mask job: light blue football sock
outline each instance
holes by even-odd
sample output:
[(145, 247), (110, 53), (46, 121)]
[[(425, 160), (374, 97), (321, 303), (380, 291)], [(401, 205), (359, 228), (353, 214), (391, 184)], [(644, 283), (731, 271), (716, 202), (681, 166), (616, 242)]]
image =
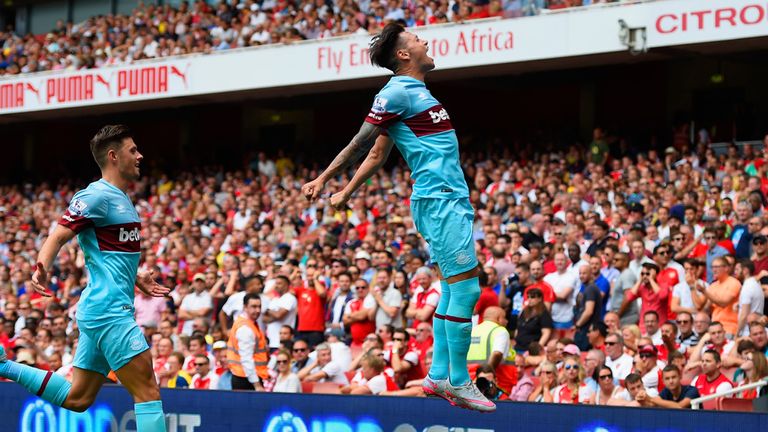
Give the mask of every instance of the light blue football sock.
[(457, 386), (465, 385), (471, 380), (467, 368), (467, 355), (471, 341), (472, 324), (471, 319), (475, 306), (480, 295), (479, 279), (475, 277), (469, 279), (450, 284), (449, 289), (451, 293), (445, 323), (450, 361), (450, 384)]
[(446, 330), (446, 322), (444, 316), (447, 312), (450, 299), (450, 289), (447, 281), (444, 279), (440, 281), (441, 289), (441, 295), (433, 319), (433, 347), (432, 364), (428, 374), (431, 379), (436, 380), (444, 380), (448, 378), (449, 370), (449, 354)]
[(50, 371), (46, 371), (8, 360), (4, 362), (0, 362), (0, 377), (14, 381), (21, 385), (31, 393), (57, 406), (61, 406), (66, 399), (71, 389), (71, 385), (65, 378)]
[(166, 432), (166, 427), (165, 418), (161, 401), (153, 401), (135, 404), (135, 412), (137, 432)]

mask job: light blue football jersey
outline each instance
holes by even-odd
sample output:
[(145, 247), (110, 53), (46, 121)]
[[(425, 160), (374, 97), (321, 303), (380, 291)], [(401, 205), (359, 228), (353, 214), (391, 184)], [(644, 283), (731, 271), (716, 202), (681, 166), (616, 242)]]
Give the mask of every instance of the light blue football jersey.
[(134, 317), (134, 287), (140, 257), (141, 223), (135, 207), (128, 196), (121, 190), (101, 178), (75, 194), (68, 208), (59, 223), (77, 233), (80, 246), (84, 252), (86, 265), (89, 273), (88, 284), (82, 294), (77, 306), (77, 320), (99, 320), (120, 317)]
[(412, 199), (431, 198), (455, 199), (469, 197), (469, 191), (459, 161), (458, 141), (448, 113), (427, 89), (424, 82), (408, 76), (394, 76), (379, 92), (365, 121), (384, 128), (403, 156), (411, 170), (414, 181)]

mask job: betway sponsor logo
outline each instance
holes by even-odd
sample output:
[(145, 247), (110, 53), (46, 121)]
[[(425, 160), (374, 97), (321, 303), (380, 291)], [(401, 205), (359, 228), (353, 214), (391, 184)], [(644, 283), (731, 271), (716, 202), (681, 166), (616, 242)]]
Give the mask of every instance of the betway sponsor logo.
[(656, 31), (661, 34), (669, 34), (694, 31), (707, 31), (757, 25), (768, 25), (768, 4), (755, 3), (737, 7), (729, 7), (695, 10), (679, 13), (670, 13), (659, 15), (655, 21)]
[(123, 228), (120, 228), (118, 238), (119, 242), (133, 242), (141, 240), (140, 232), (138, 228), (135, 228), (131, 230), (127, 230)]
[(433, 123), (438, 123), (441, 121), (450, 119), (450, 118), (446, 110), (444, 108), (439, 111), (435, 112), (430, 110), (429, 113)]

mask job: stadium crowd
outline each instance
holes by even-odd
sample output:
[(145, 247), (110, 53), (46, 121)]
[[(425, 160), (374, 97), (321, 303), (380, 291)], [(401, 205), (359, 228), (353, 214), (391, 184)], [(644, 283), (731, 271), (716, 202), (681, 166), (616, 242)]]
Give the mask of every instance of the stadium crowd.
[(535, 14), (542, 9), (555, 9), (610, 2), (606, 0), (409, 0), (405, 1), (389, 0), (300, 0), (243, 0), (221, 1), (214, 5), (198, 0), (192, 3), (183, 0), (178, 8), (139, 3), (130, 15), (99, 15), (78, 23), (58, 21), (54, 28), (43, 34), (16, 34), (12, 28), (0, 30), (0, 76), (51, 70), (77, 70), (132, 63), (139, 60), (195, 53), (207, 53), (229, 49), (354, 34), (376, 33), (389, 21), (400, 21), (410, 27), (414, 27), (492, 17), (516, 17)]
[[(692, 399), (767, 378), (768, 214), (768, 151), (734, 145), (718, 156), (709, 145), (705, 132), (694, 146), (682, 139), (666, 149), (623, 153), (617, 139), (597, 128), (590, 145), (533, 156), (463, 154), (461, 159), (476, 211), (476, 252), (483, 269), (469, 361), (480, 388), (496, 400), (686, 408)], [(402, 162), (378, 173), (353, 197), (345, 211), (333, 211), (325, 198), (311, 204), (299, 193), (303, 182), (316, 176), (315, 167), (296, 166), (288, 156), (273, 160), (261, 153), (237, 172), (208, 169), (176, 175), (147, 176), (134, 185), (130, 194), (142, 219), (142, 269), (153, 270), (161, 284), (174, 288), (169, 298), (146, 297), (137, 290), (134, 312), (151, 346), (157, 378), (164, 388), (230, 389), (239, 376), (259, 391), (421, 395), (421, 382), (431, 362), (432, 328), (430, 323), (441, 292), (426, 247), (414, 228), (409, 209), (410, 177)], [(32, 291), (29, 282), (40, 246), (68, 206), (77, 184), (0, 186), (0, 341), (17, 361), (71, 376), (78, 332), (74, 314), (87, 277), (83, 255), (75, 240), (65, 247), (55, 263), (51, 300)], [(328, 185), (327, 192), (337, 190), (349, 177), (342, 176)], [(747, 399), (759, 396), (753, 389), (734, 396)], [(237, 355), (249, 343), (253, 359)]]

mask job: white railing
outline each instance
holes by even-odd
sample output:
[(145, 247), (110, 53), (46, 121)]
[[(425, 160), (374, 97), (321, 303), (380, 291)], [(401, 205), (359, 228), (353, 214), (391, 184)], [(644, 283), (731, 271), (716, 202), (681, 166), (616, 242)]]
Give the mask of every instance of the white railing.
[(746, 390), (756, 389), (760, 389), (764, 386), (768, 385), (768, 378), (766, 378), (754, 383), (748, 384), (725, 391), (702, 397), (695, 399), (691, 401), (691, 408), (695, 410), (699, 409), (700, 405), (707, 401), (716, 399), (720, 397), (728, 396), (739, 393)]

